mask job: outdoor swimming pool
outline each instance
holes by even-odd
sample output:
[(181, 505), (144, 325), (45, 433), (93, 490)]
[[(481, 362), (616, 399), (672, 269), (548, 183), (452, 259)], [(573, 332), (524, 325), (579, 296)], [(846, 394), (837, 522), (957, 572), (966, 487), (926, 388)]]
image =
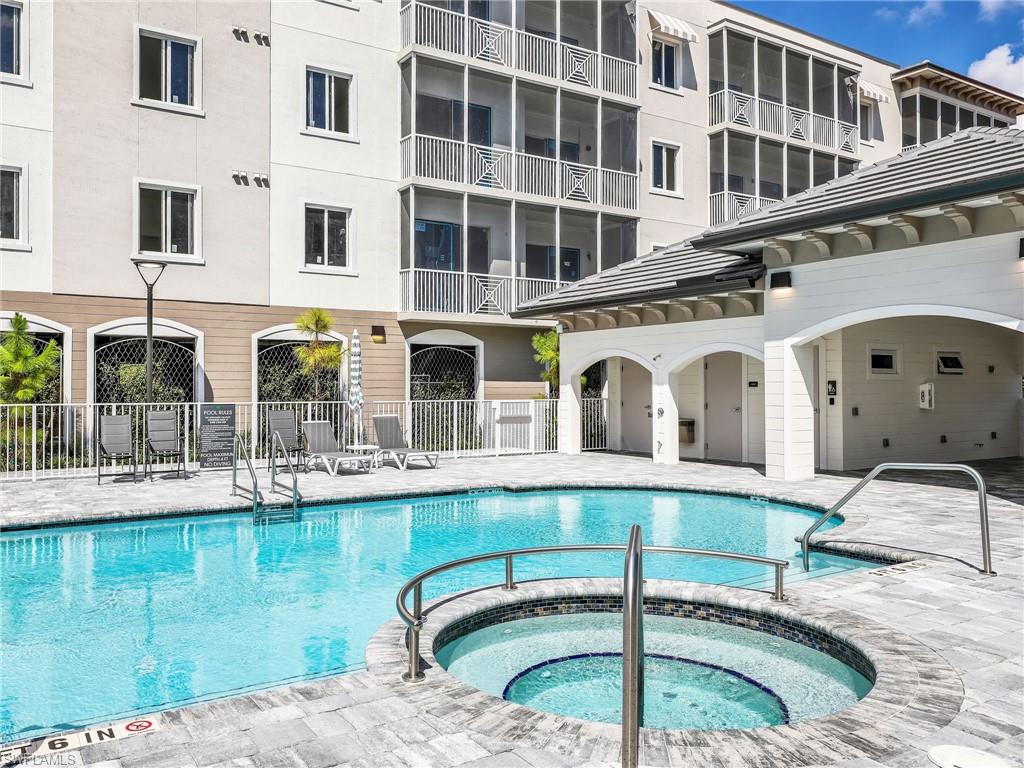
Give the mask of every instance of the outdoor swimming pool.
[[(757, 500), (695, 493), (590, 490), (517, 493), (498, 492), (391, 500), (307, 508), (299, 522), (255, 527), (247, 514), (203, 516), (11, 532), (0, 535), (2, 589), (0, 739), (6, 741), (355, 668), (363, 663), (366, 641), (394, 612), (394, 597), (403, 582), (425, 568), (466, 555), (509, 548), (570, 543), (625, 543), (631, 522), (643, 525), (645, 543), (726, 550), (791, 559), (787, 581), (801, 576), (795, 539), (816, 516), (812, 510)], [(772, 575), (758, 565), (699, 558), (651, 557), (645, 564), (646, 577), (767, 586)], [(622, 556), (617, 552), (526, 557), (516, 560), (516, 579), (571, 575), (622, 576)], [(503, 580), (501, 561), (449, 572), (427, 583), (425, 597)], [(811, 577), (866, 566), (863, 561), (814, 553)]]

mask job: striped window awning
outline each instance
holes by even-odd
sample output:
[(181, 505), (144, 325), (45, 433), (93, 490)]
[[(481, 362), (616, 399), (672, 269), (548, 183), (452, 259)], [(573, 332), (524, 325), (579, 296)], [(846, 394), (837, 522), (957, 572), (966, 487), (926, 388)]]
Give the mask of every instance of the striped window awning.
[(891, 100), (889, 95), (879, 86), (868, 81), (860, 79), (858, 83), (861, 95), (866, 98), (871, 99), (879, 103), (889, 103)]
[(693, 44), (698, 41), (698, 36), (686, 22), (670, 15), (652, 9), (648, 9), (652, 32), (659, 32)]

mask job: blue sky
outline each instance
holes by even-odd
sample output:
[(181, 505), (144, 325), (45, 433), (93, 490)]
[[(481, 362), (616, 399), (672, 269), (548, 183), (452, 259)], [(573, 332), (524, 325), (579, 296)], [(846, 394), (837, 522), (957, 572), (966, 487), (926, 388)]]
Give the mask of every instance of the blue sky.
[(927, 59), (946, 67), (1004, 88), (1024, 94), (1024, 0), (874, 0), (859, 2), (848, 0), (731, 0), (735, 4), (904, 66)]

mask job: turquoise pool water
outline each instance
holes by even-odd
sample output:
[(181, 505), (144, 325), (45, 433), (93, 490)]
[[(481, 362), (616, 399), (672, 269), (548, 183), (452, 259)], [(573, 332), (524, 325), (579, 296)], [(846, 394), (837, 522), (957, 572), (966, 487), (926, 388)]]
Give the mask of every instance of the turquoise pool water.
[[(354, 668), (363, 664), (366, 641), (394, 612), (394, 595), (407, 578), (426, 568), (464, 555), (509, 548), (564, 543), (625, 542), (631, 522), (641, 523), (647, 543), (738, 551), (791, 559), (790, 577), (801, 578), (795, 537), (814, 519), (814, 512), (771, 502), (702, 494), (635, 491), (566, 491), (468, 494), (305, 508), (299, 522), (255, 527), (246, 513), (10, 532), (0, 535), (0, 669), (0, 739), (6, 741)], [(645, 564), (646, 576), (749, 585), (770, 583), (770, 574), (758, 566), (707, 559), (653, 556)], [(621, 576), (621, 554), (592, 553), (526, 558), (516, 561), (518, 579), (565, 575)], [(428, 583), (425, 596), (502, 581), (502, 562), (454, 571)], [(862, 561), (814, 553), (811, 577), (866, 566)]]
[[(700, 620), (647, 615), (644, 622), (645, 664), (644, 727), (706, 730), (771, 726), (823, 716), (850, 707), (870, 690), (871, 683), (849, 666), (820, 651), (763, 632)], [(621, 723), (622, 613), (587, 613), (522, 619), (486, 627), (446, 644), (435, 657), (452, 675), (486, 692), (526, 706), (576, 718)]]

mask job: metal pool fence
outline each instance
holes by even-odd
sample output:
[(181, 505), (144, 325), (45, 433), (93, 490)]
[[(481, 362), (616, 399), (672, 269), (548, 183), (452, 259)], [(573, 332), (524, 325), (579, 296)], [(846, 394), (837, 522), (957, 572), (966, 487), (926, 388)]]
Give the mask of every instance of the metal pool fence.
[[(557, 450), (557, 400), (538, 399), (530, 400), (453, 400), (375, 401), (365, 403), (360, 422), (345, 401), (235, 402), (235, 430), (255, 463), (268, 461), (272, 451), (268, 415), (270, 411), (293, 410), (297, 421), (328, 420), (343, 443), (374, 441), (372, 417), (381, 413), (398, 415), (411, 448), (438, 452), (447, 457), (508, 455), (553, 452)], [(96, 430), (102, 415), (128, 415), (140, 470), (146, 460), (145, 413), (150, 410), (171, 410), (177, 414), (178, 429), (184, 440), (187, 467), (191, 472), (200, 469), (200, 402), (182, 403), (99, 403), (0, 405), (0, 480), (31, 480), (88, 476), (96, 473)], [(607, 401), (596, 398), (583, 400), (583, 447), (588, 450), (605, 449)], [(170, 469), (173, 462), (153, 461), (154, 470)], [(124, 469), (117, 464), (104, 464), (104, 472)]]

